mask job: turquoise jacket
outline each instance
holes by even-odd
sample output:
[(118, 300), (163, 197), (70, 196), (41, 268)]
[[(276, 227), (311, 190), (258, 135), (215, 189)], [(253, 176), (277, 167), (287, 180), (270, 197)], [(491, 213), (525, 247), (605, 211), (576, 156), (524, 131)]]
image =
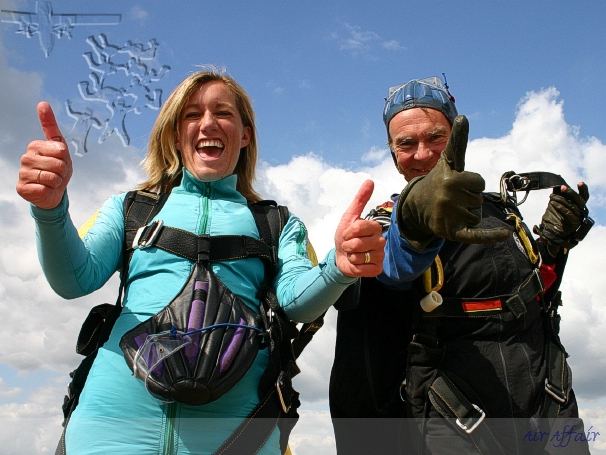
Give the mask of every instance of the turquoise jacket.
[[(193, 268), (192, 262), (162, 250), (151, 248), (135, 251), (132, 258), (123, 301), (124, 308), (108, 341), (98, 353), (79, 403), (67, 427), (66, 444), (68, 454), (212, 454), (258, 402), (257, 386), (268, 361), (267, 350), (260, 351), (253, 365), (241, 381), (220, 399), (203, 406), (189, 406), (177, 403), (163, 404), (148, 394), (142, 381), (133, 377), (118, 345), (123, 334), (161, 310), (178, 294)], [(85, 237), (81, 240), (69, 217), (67, 194), (58, 207), (46, 211), (32, 206), (32, 214), (36, 221), (38, 252), (44, 273), (53, 289), (64, 298), (76, 298), (98, 290), (120, 268), (124, 233), (123, 194), (110, 198), (103, 206)], [(308, 323), (324, 312), (355, 279), (343, 275), (336, 267), (333, 250), (314, 268), (307, 254), (308, 241), (305, 226), (292, 214), (279, 238), (278, 271), (274, 284), (280, 304), (291, 319)], [(236, 175), (209, 183), (199, 182), (185, 169), (182, 181), (173, 191), (157, 217), (167, 225), (199, 234), (222, 235), (247, 235), (259, 239), (257, 229), (245, 199), (236, 189)], [(252, 309), (260, 310), (256, 296), (263, 279), (263, 265), (258, 258), (212, 263), (213, 272)], [(279, 454), (278, 433), (276, 429), (260, 454)]]

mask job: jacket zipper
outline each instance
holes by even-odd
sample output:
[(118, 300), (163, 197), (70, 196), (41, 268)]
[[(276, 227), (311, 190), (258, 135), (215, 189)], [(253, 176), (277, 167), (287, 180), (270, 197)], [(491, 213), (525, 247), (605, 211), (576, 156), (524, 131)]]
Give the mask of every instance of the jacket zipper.
[[(174, 455), (174, 435), (178, 402), (173, 402), (168, 404), (167, 403), (166, 421), (163, 452), (164, 455)], [(209, 203), (211, 189), (210, 184), (206, 183), (203, 195), (203, 210), (200, 230), (200, 234), (206, 234), (208, 229), (209, 211), (210, 201)]]
[(203, 196), (203, 207), (202, 220), (199, 233), (200, 235), (209, 233), (207, 231), (208, 229), (210, 197), (211, 188), (209, 183), (205, 183), (205, 188)]
[(178, 404), (176, 402), (172, 402), (167, 404), (166, 417), (166, 423), (164, 436), (164, 440), (163, 455), (174, 455), (174, 431), (176, 415), (177, 408)]

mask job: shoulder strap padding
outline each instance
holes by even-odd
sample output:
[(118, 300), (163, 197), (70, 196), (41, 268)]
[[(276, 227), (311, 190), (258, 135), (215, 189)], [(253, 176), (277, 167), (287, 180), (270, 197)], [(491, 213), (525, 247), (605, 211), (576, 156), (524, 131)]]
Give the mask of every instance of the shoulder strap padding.
[(123, 252), (129, 252), (130, 254), (124, 254), (125, 258), (126, 271), (128, 268), (128, 262), (132, 253), (132, 242), (139, 228), (148, 224), (159, 212), (168, 198), (169, 194), (165, 193), (156, 194), (156, 193), (144, 191), (129, 191), (125, 197), (123, 206), (125, 230)]
[[(269, 200), (263, 200), (248, 206), (253, 215), (259, 234), (261, 240), (277, 252), (279, 245), (280, 236), (287, 222), (290, 215), (287, 207), (283, 206), (278, 206), (275, 201)], [(274, 264), (273, 270), (269, 270), (270, 275), (266, 277), (266, 283), (271, 283), (277, 272), (277, 264)]]

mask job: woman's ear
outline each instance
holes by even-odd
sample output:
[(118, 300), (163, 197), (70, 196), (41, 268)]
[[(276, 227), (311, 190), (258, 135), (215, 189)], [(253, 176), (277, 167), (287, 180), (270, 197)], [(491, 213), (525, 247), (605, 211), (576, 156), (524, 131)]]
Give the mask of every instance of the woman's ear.
[(245, 126), (243, 130), (243, 133), (241, 141), (241, 145), (240, 147), (241, 149), (245, 147), (250, 143), (251, 135), (251, 129), (249, 126)]

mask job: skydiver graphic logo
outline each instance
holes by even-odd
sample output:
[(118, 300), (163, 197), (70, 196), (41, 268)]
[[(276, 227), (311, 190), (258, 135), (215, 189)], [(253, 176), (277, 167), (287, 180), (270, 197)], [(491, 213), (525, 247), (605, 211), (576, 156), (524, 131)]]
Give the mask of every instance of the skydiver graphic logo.
[(81, 99), (74, 102), (66, 100), (66, 113), (76, 121), (67, 137), (77, 156), (81, 156), (89, 151), (92, 128), (99, 130), (95, 135), (99, 144), (103, 143), (109, 136), (115, 133), (125, 147), (131, 143), (131, 138), (127, 129), (127, 116), (131, 114), (140, 115), (147, 109), (158, 110), (162, 103), (162, 89), (154, 87), (171, 68), (157, 63), (157, 51), (159, 44), (155, 39), (149, 40), (146, 44), (128, 41), (121, 47), (109, 43), (106, 34), (101, 34), (97, 37), (91, 35), (86, 41), (91, 47), (91, 51), (83, 53), (83, 57), (91, 71), (87, 81), (82, 81), (77, 85)]

